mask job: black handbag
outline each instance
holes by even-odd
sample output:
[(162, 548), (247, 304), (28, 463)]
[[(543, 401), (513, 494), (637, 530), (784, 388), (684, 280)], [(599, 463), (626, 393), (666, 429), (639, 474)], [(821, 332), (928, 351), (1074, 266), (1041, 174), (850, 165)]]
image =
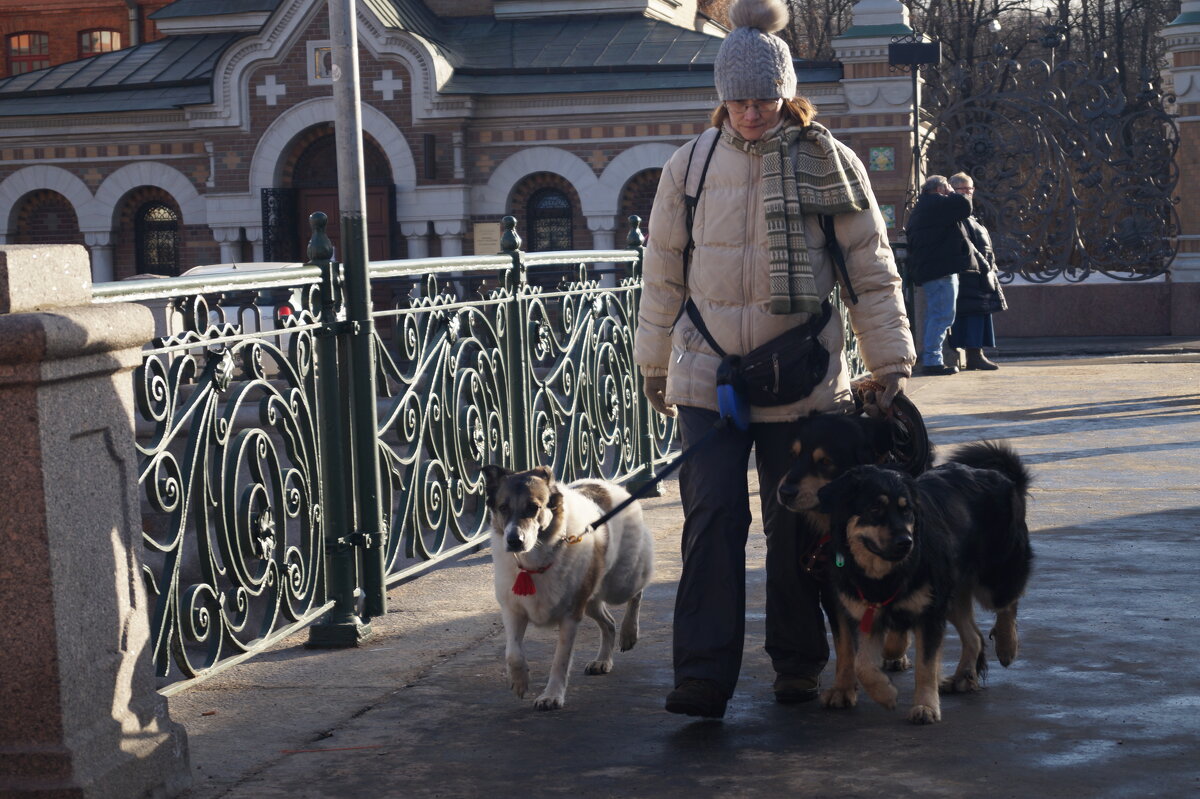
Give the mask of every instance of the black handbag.
[(686, 313), (711, 348), (722, 358), (721, 369), (737, 392), (746, 398), (750, 405), (766, 407), (791, 404), (805, 398), (826, 378), (831, 354), (818, 341), (818, 336), (833, 315), (829, 300), (823, 301), (820, 315), (814, 315), (805, 323), (791, 329), (743, 355), (729, 355), (719, 346), (708, 330), (696, 306), (689, 298), (686, 302)]

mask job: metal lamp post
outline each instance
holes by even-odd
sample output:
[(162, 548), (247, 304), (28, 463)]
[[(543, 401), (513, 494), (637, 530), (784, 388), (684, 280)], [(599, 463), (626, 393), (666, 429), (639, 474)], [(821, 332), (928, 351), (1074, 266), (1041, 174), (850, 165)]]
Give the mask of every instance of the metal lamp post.
[(912, 83), (912, 149), (911, 164), (913, 197), (914, 201), (920, 190), (921, 176), (920, 111), (920, 85), (919, 74), (921, 67), (941, 63), (941, 43), (930, 39), (922, 34), (912, 34), (894, 38), (889, 45), (889, 65), (894, 69), (906, 69), (911, 73)]

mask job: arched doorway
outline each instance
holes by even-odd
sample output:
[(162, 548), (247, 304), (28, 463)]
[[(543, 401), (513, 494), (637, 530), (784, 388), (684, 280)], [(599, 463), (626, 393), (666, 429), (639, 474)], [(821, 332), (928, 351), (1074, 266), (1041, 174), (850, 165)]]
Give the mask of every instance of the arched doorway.
[[(619, 229), (624, 230), (628, 233), (628, 218), (634, 214), (641, 218), (640, 228), (643, 234), (648, 234), (650, 214), (662, 170), (656, 168), (641, 171), (629, 178), (622, 189), (620, 197), (620, 217), (618, 221)], [(622, 246), (623, 239), (618, 238), (617, 246)]]
[(513, 187), (508, 204), (510, 211), (521, 223), (520, 231), (523, 238), (523, 247), (527, 252), (567, 250), (573, 249), (575, 242), (588, 241), (586, 222), (580, 211), (580, 203), (576, 189), (564, 178), (554, 173), (540, 172), (525, 177)]
[[(173, 276), (180, 274), (181, 269), (194, 265), (195, 252), (187, 253), (189, 236), (183, 223), (183, 217), (179, 205), (169, 193), (156, 186), (142, 186), (128, 192), (118, 203), (115, 216), (114, 245), (114, 277), (119, 280), (138, 274), (151, 274)], [(193, 230), (190, 240), (195, 243)]]
[(76, 212), (70, 201), (63, 195), (53, 190), (43, 189), (26, 194), (14, 208), (13, 217), (15, 223), (12, 242), (18, 244), (84, 244), (84, 236), (80, 231)]
[[(275, 191), (277, 198), (295, 208), (294, 232), (289, 241), (276, 235), (276, 246), (285, 245), (280, 252), (272, 252), (268, 260), (305, 260), (310, 234), (308, 216), (315, 212), (323, 212), (330, 218), (327, 232), (334, 245), (337, 256), (341, 258), (336, 141), (332, 124), (322, 124), (309, 129), (296, 140), (282, 174), (283, 189)], [(391, 168), (386, 156), (374, 140), (364, 134), (364, 174), (366, 185), (366, 213), (369, 257), (376, 260), (394, 259), (395, 193)]]

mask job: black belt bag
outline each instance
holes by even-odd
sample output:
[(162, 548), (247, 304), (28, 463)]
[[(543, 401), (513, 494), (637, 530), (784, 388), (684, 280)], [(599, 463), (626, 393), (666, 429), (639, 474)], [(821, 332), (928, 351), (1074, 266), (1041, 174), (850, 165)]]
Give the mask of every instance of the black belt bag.
[(726, 354), (711, 336), (696, 306), (689, 297), (685, 304), (688, 316), (712, 349), (722, 358), (721, 371), (730, 384), (752, 405), (765, 407), (791, 404), (807, 397), (826, 378), (830, 354), (816, 338), (832, 316), (832, 307), (828, 301), (823, 302), (820, 314), (741, 356)]

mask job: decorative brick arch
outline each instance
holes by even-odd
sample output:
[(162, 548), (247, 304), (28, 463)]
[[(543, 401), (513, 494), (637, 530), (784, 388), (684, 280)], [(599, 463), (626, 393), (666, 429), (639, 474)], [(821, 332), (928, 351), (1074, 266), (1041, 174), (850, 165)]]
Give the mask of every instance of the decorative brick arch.
[(184, 225), (202, 225), (207, 223), (207, 202), (196, 190), (191, 180), (174, 168), (158, 162), (146, 161), (123, 166), (105, 179), (96, 194), (96, 206), (90, 209), (86, 219), (81, 215), (80, 224), (82, 230), (111, 230), (117, 226), (118, 203), (132, 190), (142, 186), (153, 186), (161, 189), (170, 195), (178, 205)]
[[(332, 122), (336, 116), (332, 97), (316, 98), (297, 104), (275, 119), (260, 138), (251, 162), (249, 187), (253, 197), (257, 196), (262, 189), (278, 187), (280, 183), (280, 173), (295, 138), (311, 127)], [(367, 103), (360, 105), (363, 130), (371, 136), (384, 152), (392, 169), (392, 181), (399, 191), (410, 190), (416, 186), (416, 168), (412, 153), (403, 134), (388, 117)]]
[[(536, 173), (549, 172), (560, 176), (571, 184), (580, 199), (582, 213), (586, 216), (604, 213), (603, 205), (597, 198), (598, 181), (592, 169), (579, 157), (562, 149), (550, 147), (533, 147), (514, 154), (499, 165), (492, 174), (486, 185), (477, 189), (474, 198), (475, 213), (482, 216), (501, 216), (506, 214), (510, 195), (516, 185), (526, 176)], [(615, 214), (616, 203), (615, 198), (611, 204)]]
[(59, 167), (43, 165), (34, 165), (18, 170), (0, 183), (0, 219), (5, 223), (4, 232), (12, 232), (16, 221), (14, 214), (18, 211), (21, 199), (33, 191), (51, 190), (65, 197), (73, 207), (81, 226), (84, 215), (95, 203), (94, 197), (82, 180), (66, 170)]
[(678, 148), (677, 145), (659, 142), (637, 145), (622, 152), (610, 161), (598, 181), (597, 193), (604, 204), (602, 213), (618, 214), (621, 209), (622, 192), (630, 179), (637, 174), (650, 169), (661, 169)]

